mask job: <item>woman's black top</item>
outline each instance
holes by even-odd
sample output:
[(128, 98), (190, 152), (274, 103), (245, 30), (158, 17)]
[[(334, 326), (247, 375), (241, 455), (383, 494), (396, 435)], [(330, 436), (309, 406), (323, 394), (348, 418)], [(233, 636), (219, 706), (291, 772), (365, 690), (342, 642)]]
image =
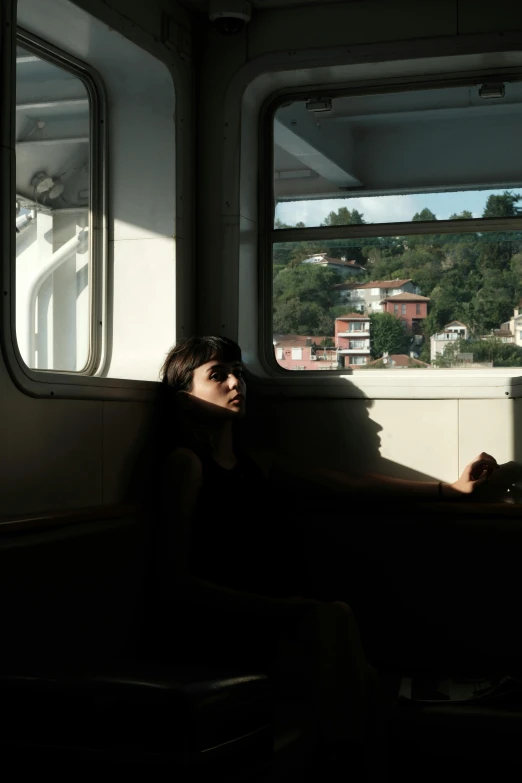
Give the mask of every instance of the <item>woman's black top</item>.
[(270, 594), (277, 592), (277, 573), (275, 573), (277, 557), (276, 532), (274, 522), (274, 502), (269, 483), (259, 466), (245, 454), (241, 454), (237, 465), (231, 469), (222, 468), (211, 456), (198, 454), (202, 464), (203, 477), (193, 524), (190, 557), (190, 570), (202, 579), (243, 591)]
[[(280, 504), (268, 480), (257, 464), (248, 455), (241, 453), (237, 466), (230, 470), (222, 467), (206, 453), (197, 453), (202, 465), (202, 482), (191, 527), (189, 566), (191, 573), (205, 581), (247, 593), (274, 597), (301, 594), (295, 581), (299, 544), (288, 536), (288, 520), (279, 517)], [(246, 610), (242, 615), (227, 610), (225, 601), (220, 609), (192, 598), (185, 592), (167, 597), (163, 592), (164, 585), (156, 581), (156, 591), (149, 611), (146, 645), (167, 659), (174, 657), (179, 660), (260, 665), (264, 667), (274, 660), (279, 639), (286, 632), (288, 623), (269, 617), (264, 618)], [(164, 538), (160, 531), (159, 549)], [(174, 516), (170, 524), (177, 524)]]

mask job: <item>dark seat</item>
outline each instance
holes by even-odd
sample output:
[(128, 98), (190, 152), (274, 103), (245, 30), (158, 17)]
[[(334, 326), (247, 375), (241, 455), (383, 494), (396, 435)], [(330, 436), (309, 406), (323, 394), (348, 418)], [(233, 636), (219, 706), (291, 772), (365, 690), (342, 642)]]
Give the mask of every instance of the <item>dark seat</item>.
[(196, 769), (215, 778), (223, 766), (227, 769), (226, 781), (244, 780), (269, 766), (291, 771), (291, 777), (306, 765), (313, 743), (313, 721), (304, 704), (281, 702), (266, 674), (214, 662), (209, 648), (209, 665), (187, 665), (175, 652), (160, 664), (157, 647), (142, 644), (144, 635), (149, 640), (149, 625), (144, 631), (144, 621), (151, 609), (147, 589), (147, 519), (140, 507), (102, 508), (17, 522), (14, 531), (4, 528), (0, 575), (4, 593), (16, 598), (4, 604), (2, 622), (3, 642), (0, 654), (0, 768), (3, 772), (8, 758), (46, 760), (55, 765), (66, 759), (130, 761), (142, 764), (165, 764), (179, 772), (179, 780), (195, 780)]
[(117, 671), (5, 674), (0, 676), (1, 756), (22, 750), (49, 755), (150, 763), (168, 763), (170, 769), (182, 771), (212, 770), (213, 776), (226, 767), (228, 781), (269, 764), (273, 748), (274, 696), (267, 677), (262, 674), (241, 674), (226, 672), (206, 672), (173, 666), (163, 669), (124, 664)]

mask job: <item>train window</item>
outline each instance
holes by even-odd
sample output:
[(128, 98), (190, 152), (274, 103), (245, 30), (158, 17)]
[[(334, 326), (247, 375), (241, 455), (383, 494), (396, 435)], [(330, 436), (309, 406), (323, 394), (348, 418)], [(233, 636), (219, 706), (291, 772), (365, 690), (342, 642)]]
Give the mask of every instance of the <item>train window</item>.
[[(17, 123), (1, 126), (7, 149), (15, 148), (16, 162), (3, 179), (12, 199), (8, 215), (11, 231), (4, 231), (4, 328), (7, 361), (19, 386), (33, 396), (147, 399), (155, 395), (161, 358), (176, 340), (177, 329), (193, 332), (190, 296), (181, 294), (190, 287), (191, 245), (178, 239), (187, 236), (192, 218), (186, 186), (190, 173), (190, 133), (176, 133), (190, 127), (191, 82), (187, 65), (162, 43), (137, 27), (128, 29), (124, 17), (119, 17), (116, 26), (109, 24), (111, 14), (101, 9), (99, 18), (68, 0), (18, 0), (16, 54), (13, 61), (11, 109)], [(184, 165), (176, 169), (177, 150), (182, 148)], [(182, 281), (176, 279), (179, 259), (184, 259)], [(175, 79), (181, 102), (176, 106)]]
[[(272, 269), (272, 333), (276, 366), (292, 370), (284, 347), (301, 346), (305, 370), (347, 370), (361, 377), (370, 369), (415, 368), (421, 370), (445, 369), (522, 368), (522, 188), (522, 166), (516, 151), (522, 123), (522, 81), (519, 73), (497, 80), (484, 79), (447, 84), (410, 85), (405, 89), (279, 97), (271, 117), (273, 175), (268, 196), (273, 220), (271, 235)], [(360, 339), (351, 339), (356, 330)]]
[(92, 327), (98, 320), (93, 285), (99, 260), (95, 252), (97, 245), (92, 240), (96, 218), (92, 196), (93, 155), (97, 155), (96, 140), (92, 133), (93, 104), (97, 96), (87, 74), (75, 65), (25, 41), (16, 51), (16, 336), (22, 359), (30, 369), (88, 373), (96, 363), (96, 330)]

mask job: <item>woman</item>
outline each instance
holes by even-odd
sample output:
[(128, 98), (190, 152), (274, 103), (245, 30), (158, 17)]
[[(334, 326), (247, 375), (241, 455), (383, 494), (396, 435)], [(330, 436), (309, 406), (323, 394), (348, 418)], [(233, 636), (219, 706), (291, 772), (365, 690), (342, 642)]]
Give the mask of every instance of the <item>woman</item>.
[[(166, 452), (162, 472), (162, 530), (160, 551), (164, 590), (175, 602), (190, 631), (189, 655), (203, 658), (269, 669), (282, 687), (294, 687), (309, 694), (321, 741), (336, 748), (350, 748), (350, 754), (362, 753), (375, 713), (375, 674), (367, 662), (356, 621), (350, 607), (344, 602), (319, 601), (289, 592), (282, 583), (283, 571), (276, 562), (276, 532), (269, 523), (273, 519), (274, 497), (268, 476), (237, 446), (235, 426), (246, 414), (246, 390), (239, 345), (225, 337), (192, 337), (177, 344), (166, 357), (161, 375), (171, 421), (166, 432)], [(299, 470), (299, 479), (347, 496), (357, 492), (425, 498), (462, 497), (475, 491), (497, 467), (495, 459), (484, 453), (466, 467), (459, 479), (452, 484), (398, 480), (377, 475), (356, 479), (332, 471)]]

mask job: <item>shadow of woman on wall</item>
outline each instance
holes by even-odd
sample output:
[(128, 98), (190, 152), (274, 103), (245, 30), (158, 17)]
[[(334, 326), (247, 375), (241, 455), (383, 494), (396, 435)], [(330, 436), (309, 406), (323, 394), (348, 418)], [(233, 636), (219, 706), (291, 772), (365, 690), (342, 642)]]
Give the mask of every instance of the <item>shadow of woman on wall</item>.
[[(281, 532), (280, 540), (290, 573), (298, 574), (311, 594), (330, 600), (341, 599), (350, 604), (358, 620), (369, 659), (378, 666), (414, 667), (469, 666), (470, 660), (490, 662), (507, 655), (509, 649), (522, 656), (522, 635), (512, 633), (509, 615), (514, 610), (518, 591), (514, 582), (518, 555), (522, 548), (522, 525), (511, 523), (509, 533), (492, 511), (490, 517), (481, 512), (480, 520), (462, 512), (463, 503), (439, 503), (435, 493), (433, 501), (414, 502), (408, 499), (385, 500), (370, 492), (365, 497), (345, 498), (314, 497), (311, 491), (301, 494), (290, 481), (274, 500), (274, 513)], [(275, 385), (251, 382), (248, 386), (248, 416), (244, 424), (244, 439), (254, 451), (275, 450), (303, 465), (324, 467), (354, 475), (376, 473), (413, 480), (438, 482), (436, 478), (381, 457), (381, 426), (371, 418), (372, 402), (348, 380), (338, 387), (337, 396), (326, 395), (319, 383), (308, 386), (310, 379), (303, 379), (304, 396), (297, 397)], [(507, 569), (494, 567), (490, 554), (502, 550)], [(493, 634), (485, 633), (483, 607), (490, 607), (487, 623)], [(494, 579), (486, 576), (483, 565), (489, 562)], [(405, 438), (412, 425), (408, 420), (404, 426)], [(477, 491), (475, 501), (486, 499)], [(506, 551), (507, 534), (512, 546)], [(520, 465), (513, 465), (520, 476)]]

